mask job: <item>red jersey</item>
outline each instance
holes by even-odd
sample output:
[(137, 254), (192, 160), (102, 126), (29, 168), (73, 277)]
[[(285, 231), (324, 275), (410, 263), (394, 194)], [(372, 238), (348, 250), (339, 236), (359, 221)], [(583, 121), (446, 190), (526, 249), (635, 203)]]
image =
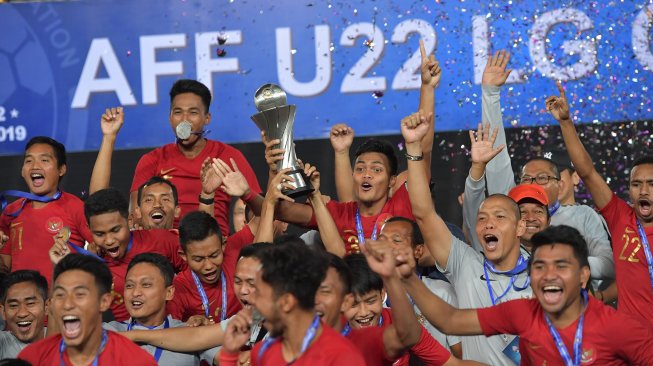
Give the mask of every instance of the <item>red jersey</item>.
[[(356, 214), (358, 209), (358, 205), (357, 201), (345, 202), (332, 201), (327, 202), (326, 206), (334, 220), (336, 226), (345, 244), (346, 254), (356, 253), (360, 253), (359, 242), (356, 227)], [(371, 238), (375, 227), (378, 236), (384, 221), (388, 218), (394, 216), (402, 216), (414, 220), (406, 186), (403, 184), (386, 203), (379, 214), (372, 216), (361, 216), (361, 222), (365, 238)], [(314, 214), (307, 226), (316, 229), (317, 227), (317, 221)]]
[[(178, 192), (178, 200), (181, 211), (179, 218), (175, 218), (173, 226), (177, 229), (180, 219), (189, 212), (198, 210), (199, 206), (198, 198), (201, 191), (200, 171), (203, 161), (208, 157), (221, 159), (231, 166), (230, 158), (234, 160), (248, 183), (252, 192), (260, 193), (261, 189), (253, 170), (241, 152), (231, 146), (218, 141), (206, 140), (206, 145), (197, 157), (188, 160), (180, 151), (177, 144), (168, 144), (152, 151), (142, 156), (137, 165), (130, 191), (134, 192), (153, 176), (159, 176), (169, 180), (174, 184)], [(229, 225), (228, 212), (231, 196), (218, 189), (215, 193), (215, 208), (214, 215), (224, 236), (229, 233)]]
[[(192, 275), (192, 269), (188, 268), (176, 276), (173, 282), (175, 289), (174, 298), (167, 303), (167, 312), (175, 319), (186, 321), (190, 317), (196, 315), (205, 315), (201, 296)], [(241, 310), (242, 306), (235, 293), (233, 285), (236, 265), (241, 248), (252, 243), (254, 238), (249, 226), (245, 225), (243, 229), (228, 238), (225, 247), (223, 255), (222, 271), (225, 275), (227, 302), (227, 312), (225, 316), (229, 317)], [(222, 302), (222, 290), (221, 279), (214, 284), (206, 284), (200, 280), (209, 301), (209, 314), (216, 322), (221, 320)]]
[[(153, 366), (158, 365), (151, 355), (127, 338), (111, 331), (107, 331), (108, 339), (105, 347), (101, 352), (98, 359), (98, 365), (117, 365)], [(66, 351), (63, 355), (63, 363), (61, 363), (60, 345), (62, 337), (59, 333), (53, 336), (45, 338), (29, 345), (18, 354), (18, 358), (29, 362), (33, 365), (72, 365)]]
[(149, 230), (136, 230), (131, 232), (132, 238), (132, 245), (125, 255), (122, 259), (114, 260), (108, 256), (104, 257), (105, 262), (111, 271), (113, 279), (112, 291), (113, 299), (111, 306), (112, 313), (117, 321), (126, 321), (130, 316), (124, 304), (124, 287), (127, 268), (131, 260), (137, 255), (143, 253), (156, 253), (165, 256), (172, 264), (177, 273), (187, 267), (186, 263), (181, 257), (179, 253), (181, 249), (177, 234), (169, 230), (157, 229)]
[[(629, 364), (646, 365), (653, 365), (653, 328), (646, 322), (641, 322), (626, 314), (619, 313), (590, 296), (586, 309), (583, 329), (581, 365), (625, 365)], [(487, 336), (502, 334), (513, 334), (519, 336), (519, 348), (522, 365), (554, 365), (563, 364), (563, 360), (557, 348), (544, 318), (544, 312), (537, 299), (520, 299), (510, 301), (491, 307), (476, 310), (483, 333)], [(563, 329), (557, 329), (569, 353), (573, 359), (573, 343), (579, 319)]]
[[(612, 238), (613, 255), (615, 266), (617, 285), (619, 289), (619, 296), (618, 311), (622, 311), (639, 318), (647, 320), (649, 324), (653, 324), (653, 292), (646, 259), (637, 227), (635, 212), (626, 202), (613, 195), (612, 199), (600, 212), (606, 221)], [(643, 228), (651, 246), (653, 243), (653, 227)]]
[[(324, 323), (322, 323), (322, 332), (318, 337), (293, 364), (295, 366), (300, 366), (304, 365), (309, 366), (317, 365), (326, 366), (330, 365), (337, 366), (345, 365), (350, 366), (366, 366), (365, 361), (359, 350), (349, 341), (343, 337)], [(277, 341), (272, 344), (263, 354), (261, 359), (259, 359), (259, 352), (263, 342), (258, 342), (251, 351), (250, 358), (252, 366), (261, 365), (269, 366), (284, 365), (289, 363), (283, 359), (281, 342)]]
[(7, 207), (0, 217), (0, 230), (9, 236), (9, 240), (1, 250), (0, 254), (10, 255), (12, 261), (11, 270), (31, 269), (39, 271), (51, 284), (53, 269), (48, 253), (54, 242), (53, 236), (57, 234), (63, 227), (69, 227), (71, 231), (70, 242), (83, 247), (85, 241), (93, 242), (93, 240), (84, 215), (83, 202), (75, 196), (64, 191), (59, 199), (52, 201), (37, 209), (32, 207), (31, 203), (26, 203), (23, 209), (17, 217), (12, 217), (6, 214), (18, 211), (25, 199), (16, 200)]

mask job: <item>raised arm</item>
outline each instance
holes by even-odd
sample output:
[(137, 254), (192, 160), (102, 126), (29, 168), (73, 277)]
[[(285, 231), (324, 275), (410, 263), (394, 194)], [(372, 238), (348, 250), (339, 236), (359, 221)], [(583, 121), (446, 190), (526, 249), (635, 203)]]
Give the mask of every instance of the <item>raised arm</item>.
[(89, 188), (89, 195), (99, 190), (110, 187), (110, 181), (112, 156), (114, 149), (115, 141), (118, 133), (124, 121), (124, 116), (123, 107), (115, 107), (113, 108), (107, 108), (101, 117), (100, 123), (103, 135), (101, 144), (92, 173)]
[(176, 352), (197, 352), (222, 345), (224, 338), (224, 332), (220, 324), (213, 324), (196, 327), (182, 327), (153, 330), (135, 330), (119, 333), (137, 343), (146, 343), (161, 348)]
[(345, 248), (345, 244), (334, 221), (323, 200), (320, 190), (320, 174), (316, 167), (309, 164), (305, 164), (304, 169), (305, 175), (309, 178), (314, 190), (309, 197), (310, 202), (314, 212), (321, 240), (324, 244), (327, 251), (336, 255), (342, 258), (346, 253)]
[(293, 203), (295, 202), (289, 197), (283, 194), (281, 190), (285, 188), (293, 189), (295, 187), (290, 184), (292, 178), (286, 174), (291, 170), (288, 168), (277, 172), (273, 178), (269, 181), (269, 185), (262, 206), (260, 219), (257, 232), (254, 239), (254, 242), (272, 242), (274, 238), (274, 221), (275, 209), (280, 200), (287, 201)]
[[(502, 117), (500, 101), (500, 96), (501, 88), (505, 83), (512, 69), (506, 69), (511, 55), (505, 51), (498, 51), (492, 57), (488, 57), (487, 63), (483, 73), (482, 82), (482, 122), (490, 124), (493, 129), (498, 128), (499, 130), (495, 144), (499, 145), (506, 144), (506, 137)], [(503, 151), (487, 165), (486, 180), (488, 192), (490, 194), (501, 193), (506, 194), (515, 184), (514, 174), (512, 168), (510, 157), (506, 149)]]
[(350, 148), (353, 142), (354, 135), (354, 131), (349, 125), (342, 124), (337, 124), (332, 127), (329, 135), (331, 144), (334, 151), (335, 175), (335, 182), (338, 199), (341, 202), (347, 202), (355, 200), (353, 183), (353, 175), (350, 157)]
[(431, 174), (432, 148), (433, 148), (434, 134), (435, 103), (434, 90), (439, 84), (442, 75), (442, 71), (439, 64), (434, 55), (427, 55), (423, 40), (420, 40), (421, 68), (420, 66), (421, 76), (420, 99), (418, 109), (423, 116), (430, 116), (427, 120), (429, 127), (429, 133), (422, 139), (421, 144), (427, 171), (427, 175), (430, 180)]
[(451, 246), (451, 234), (445, 223), (436, 213), (431, 198), (426, 164), (422, 158), (421, 140), (430, 132), (430, 127), (423, 116), (417, 113), (402, 119), (401, 124), (401, 131), (406, 143), (406, 149), (408, 170), (408, 191), (413, 214), (422, 232), (425, 243), (436, 261), (442, 268), (446, 268)]
[(560, 95), (558, 96), (551, 96), (546, 99), (546, 109), (559, 123), (567, 151), (577, 173), (587, 187), (591, 195), (596, 206), (599, 210), (605, 207), (611, 199), (613, 194), (610, 188), (595, 168), (591, 158), (578, 137), (575, 127), (570, 117), (569, 106), (567, 100), (565, 90), (558, 81), (557, 85)]

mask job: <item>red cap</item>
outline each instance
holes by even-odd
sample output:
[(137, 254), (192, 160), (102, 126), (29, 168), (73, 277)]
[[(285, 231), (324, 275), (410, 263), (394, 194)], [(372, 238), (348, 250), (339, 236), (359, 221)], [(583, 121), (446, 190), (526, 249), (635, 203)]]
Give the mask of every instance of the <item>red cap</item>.
[(540, 185), (534, 184), (521, 184), (513, 188), (507, 195), (519, 204), (521, 200), (530, 199), (535, 201), (545, 206), (548, 206), (548, 197), (544, 189)]

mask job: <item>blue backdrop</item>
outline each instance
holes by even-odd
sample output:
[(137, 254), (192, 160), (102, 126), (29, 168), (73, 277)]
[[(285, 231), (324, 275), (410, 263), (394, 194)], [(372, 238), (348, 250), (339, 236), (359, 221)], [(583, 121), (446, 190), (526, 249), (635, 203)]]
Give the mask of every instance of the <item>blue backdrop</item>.
[(510, 66), (514, 69), (502, 101), (507, 126), (523, 126), (553, 123), (543, 110), (545, 96), (557, 92), (552, 79), (564, 80), (578, 122), (607, 122), (653, 118), (651, 99), (653, 57), (651, 50), (653, 7), (649, 1), (449, 1), (320, 1), (314, 0), (240, 1), (145, 0), (115, 1), (89, 1), (0, 5), (0, 154), (22, 153), (26, 139), (36, 135), (49, 135), (65, 143), (69, 151), (98, 150), (101, 139), (99, 117), (106, 106), (125, 105), (127, 119), (117, 143), (118, 149), (157, 146), (173, 141), (174, 135), (168, 123), (168, 89), (177, 78), (197, 78), (209, 85), (214, 94), (210, 137), (228, 142), (258, 141), (258, 131), (249, 116), (254, 113), (253, 94), (260, 85), (273, 81), (287, 90), (289, 102), (297, 105), (296, 139), (324, 138), (333, 124), (342, 121), (351, 124), (358, 135), (398, 133), (398, 120), (415, 110), (418, 102), (418, 41), (421, 35), (443, 66), (443, 79), (436, 93), (437, 130), (458, 130), (474, 126), (480, 119), (480, 77), (488, 50), (507, 49), (513, 54)]

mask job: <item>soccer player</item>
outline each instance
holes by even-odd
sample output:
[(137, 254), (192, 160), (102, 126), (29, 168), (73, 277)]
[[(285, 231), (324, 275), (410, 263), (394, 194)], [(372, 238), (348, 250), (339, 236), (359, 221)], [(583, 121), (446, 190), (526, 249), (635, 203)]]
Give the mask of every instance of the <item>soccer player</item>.
[(630, 170), (629, 196), (632, 206), (619, 198), (610, 188), (594, 167), (592, 160), (578, 137), (574, 124), (571, 120), (568, 102), (562, 85), (558, 84), (560, 96), (552, 96), (546, 99), (546, 108), (559, 123), (567, 150), (577, 172), (591, 194), (593, 200), (601, 215), (605, 218), (613, 240), (614, 261), (616, 265), (619, 300), (618, 311), (630, 314), (653, 325), (653, 313), (651, 305), (653, 304), (653, 274), (651, 267), (653, 260), (651, 254), (650, 241), (653, 237), (653, 201), (651, 188), (653, 184), (653, 157), (645, 156), (634, 161)]
[(83, 202), (75, 196), (59, 189), (60, 182), (67, 171), (66, 154), (64, 145), (48, 137), (38, 136), (31, 139), (26, 146), (21, 174), (29, 189), (29, 193), (19, 192), (21, 198), (4, 207), (5, 197), (0, 197), (3, 209), (0, 220), (0, 268), (10, 271), (25, 269), (33, 269), (38, 271), (50, 282), (53, 267), (47, 255), (53, 239), (65, 226), (70, 229), (70, 242), (83, 247), (85, 241), (92, 241), (92, 237), (83, 215)]
[(653, 363), (653, 328), (647, 323), (618, 312), (588, 295), (584, 288), (590, 277), (587, 246), (584, 239), (576, 229), (562, 225), (552, 226), (532, 237), (533, 250), (529, 265), (532, 289), (536, 298), (512, 300), (495, 306), (479, 309), (456, 309), (430, 293), (414, 274), (408, 273), (405, 285), (409, 293), (428, 319), (446, 334), (475, 335), (515, 334), (519, 336), (519, 350), (523, 364), (539, 365), (548, 364), (578, 365), (583, 364), (608, 365), (623, 365), (630, 364), (647, 365)]
[[(124, 322), (113, 321), (104, 325), (105, 329), (121, 332), (139, 329), (149, 330), (182, 327), (187, 326), (184, 322), (172, 318), (166, 311), (166, 302), (174, 297), (174, 288), (172, 284), (174, 275), (174, 269), (168, 260), (159, 254), (151, 253), (141, 253), (133, 258), (129, 264), (125, 281), (125, 289), (124, 294), (126, 306), (131, 318)], [(214, 348), (200, 353), (178, 353), (143, 344), (142, 348), (152, 355), (159, 365), (193, 365), (198, 366), (202, 360), (212, 364), (218, 349)]]
[[(520, 169), (519, 184), (538, 184), (547, 192), (551, 225), (565, 224), (576, 228), (585, 238), (588, 243), (593, 287), (606, 285), (614, 279), (615, 275), (610, 239), (599, 216), (592, 208), (585, 205), (564, 206), (558, 200), (560, 189), (560, 173), (556, 164), (543, 156), (531, 159)], [(465, 214), (464, 222), (471, 227), (480, 203), (485, 197), (483, 189), (486, 185), (489, 195), (497, 193), (506, 194), (515, 184), (509, 152), (505, 149), (490, 161), (486, 160), (486, 171), (478, 176), (471, 176), (465, 183), (474, 187), (475, 197), (465, 196), (464, 204), (470, 208), (462, 210)], [(500, 95), (501, 86), (505, 83), (511, 70), (506, 69), (511, 55), (503, 51), (499, 51), (493, 57), (489, 57), (483, 74), (482, 93), (483, 122), (499, 130), (495, 145), (506, 144), (505, 132), (501, 114)], [(473, 238), (472, 243), (476, 249), (480, 251), (479, 238)], [(474, 230), (468, 230), (473, 234)]]
[[(447, 277), (455, 289), (460, 307), (467, 308), (492, 305), (511, 299), (531, 296), (528, 274), (526, 270), (527, 260), (520, 253), (520, 238), (525, 229), (517, 204), (507, 196), (496, 194), (485, 199), (481, 205), (476, 219), (475, 232), (483, 248), (483, 255), (453, 236), (440, 216), (435, 212), (429, 191), (427, 173), (423, 161), (408, 159), (408, 190), (413, 212), (420, 228), (427, 248), (435, 260), (438, 267)], [(463, 355), (465, 359), (488, 363), (494, 365), (511, 365), (519, 363), (511, 343), (516, 343), (514, 335), (498, 335), (493, 337), (466, 337), (462, 339)], [(412, 156), (422, 156), (420, 141), (429, 131), (429, 126), (414, 118), (403, 119), (401, 128), (406, 144), (406, 153)], [(472, 139), (472, 162), (480, 155), (495, 156), (501, 148), (492, 148), (493, 137), (486, 133), (479, 133), (478, 140), (487, 144), (485, 152), (475, 148), (476, 139)]]
[(224, 320), (233, 315), (242, 308), (233, 290), (234, 272), (238, 258), (238, 254), (243, 246), (250, 244), (254, 241), (254, 236), (247, 225), (239, 232), (231, 236), (225, 241), (221, 233), (220, 228), (214, 218), (205, 212), (196, 211), (188, 214), (182, 219), (179, 228), (179, 240), (182, 252), (181, 256), (189, 267), (174, 278), (175, 296), (168, 304), (168, 311), (173, 318), (185, 321), (194, 316), (202, 316), (207, 320), (218, 322)]
[(0, 359), (15, 358), (21, 350), (31, 343), (42, 339), (45, 334), (45, 320), (48, 310), (48, 284), (44, 276), (33, 270), (19, 270), (11, 273), (5, 277), (0, 285), (0, 313), (6, 322), (6, 330), (0, 332)]
[[(251, 353), (251, 365), (285, 365), (291, 362), (295, 365), (365, 365), (365, 361), (356, 347), (329, 327), (323, 324), (314, 309), (316, 292), (325, 275), (327, 264), (325, 257), (311, 251), (301, 240), (296, 239), (273, 245), (256, 254), (261, 263), (254, 282), (255, 289), (252, 304), (254, 308), (260, 312), (270, 333), (270, 337), (254, 346)], [(220, 356), (220, 365), (234, 365), (239, 355), (239, 350), (250, 338), (251, 316), (245, 312), (241, 312), (230, 321), (225, 334), (225, 341)]]
[[(227, 213), (231, 197), (219, 189), (212, 195), (200, 195), (202, 188), (200, 180), (201, 165), (215, 157), (227, 162), (234, 159), (251, 188), (251, 194), (245, 197), (246, 202), (253, 199), (261, 190), (253, 170), (241, 152), (230, 146), (221, 142), (205, 138), (207, 125), (211, 122), (210, 104), (211, 94), (208, 88), (199, 81), (184, 79), (177, 81), (170, 90), (171, 105), (169, 119), (173, 132), (186, 128), (190, 130), (190, 135), (178, 137), (176, 143), (167, 144), (144, 155), (139, 161), (134, 174), (130, 198), (132, 211), (136, 206), (137, 191), (140, 186), (153, 176), (160, 176), (171, 181), (178, 189), (181, 212), (180, 217), (198, 208), (198, 200), (207, 202), (214, 201), (216, 206), (214, 213), (222, 233), (229, 233)], [(179, 224), (179, 219), (175, 219), (174, 228)]]
[[(171, 231), (158, 229), (129, 231), (128, 222), (128, 202), (117, 189), (107, 188), (96, 192), (87, 198), (84, 205), (85, 215), (92, 233), (94, 243), (101, 251), (99, 256), (109, 268), (113, 276), (113, 281), (111, 309), (116, 321), (124, 321), (128, 319), (129, 315), (125, 306), (123, 293), (125, 276), (129, 262), (138, 254), (148, 252), (157, 253), (166, 257), (173, 265), (176, 271), (180, 271), (186, 268), (186, 264), (179, 254), (179, 243), (178, 236)], [(78, 247), (71, 246), (64, 242), (57, 240), (50, 250), (50, 259), (55, 263), (72, 251), (94, 255)]]
[(54, 267), (53, 286), (51, 306), (53, 315), (49, 321), (56, 322), (61, 333), (30, 344), (17, 357), (37, 365), (86, 365), (90, 364), (113, 365), (156, 365), (154, 359), (146, 352), (126, 338), (114, 332), (103, 330), (102, 325), (102, 313), (110, 308), (112, 275), (108, 268), (98, 259), (88, 255), (74, 253), (65, 257)]

